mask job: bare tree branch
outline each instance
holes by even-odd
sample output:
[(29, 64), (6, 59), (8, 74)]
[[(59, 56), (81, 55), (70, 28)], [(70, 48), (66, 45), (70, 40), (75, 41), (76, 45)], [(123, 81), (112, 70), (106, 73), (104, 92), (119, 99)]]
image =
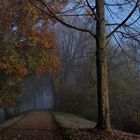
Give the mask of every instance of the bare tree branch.
[(95, 38), (96, 38), (95, 34), (90, 31), (90, 30), (77, 27), (72, 25), (68, 23), (67, 23), (55, 15), (53, 12), (47, 5), (43, 0), (36, 0), (42, 3), (41, 4), (48, 10), (48, 11), (49, 12), (45, 11), (36, 5), (31, 1), (30, 2), (31, 4), (40, 10), (47, 15), (48, 15), (52, 18), (53, 18), (65, 26), (66, 26), (73, 29), (80, 31), (89, 33), (90, 34)]
[(129, 14), (117, 27), (108, 35), (107, 34), (107, 38), (108, 38), (112, 35), (122, 26), (128, 21), (133, 14), (137, 8), (139, 4), (139, 2), (140, 0), (137, 0), (137, 1), (133, 9)]

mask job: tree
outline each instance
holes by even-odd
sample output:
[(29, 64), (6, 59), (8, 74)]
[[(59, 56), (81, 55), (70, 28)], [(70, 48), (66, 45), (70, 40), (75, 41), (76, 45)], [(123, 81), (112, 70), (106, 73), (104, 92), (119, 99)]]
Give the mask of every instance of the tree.
[(0, 93), (0, 107), (2, 107), (7, 117), (5, 118), (9, 118), (8, 108), (17, 105), (18, 98), (18, 94), (22, 92), (20, 84), (24, 79), (31, 76), (40, 75), (47, 71), (48, 74), (51, 75), (58, 72), (60, 67), (60, 63), (58, 53), (58, 46), (53, 34), (52, 30), (49, 30), (49, 24), (47, 18), (44, 22), (44, 18), (41, 19), (42, 13), (35, 8), (29, 3), (26, 1), (19, 1), (15, 0), (11, 1), (7, 0), (3, 0), (1, 4), (0, 14), (4, 18), (0, 18), (0, 38), (1, 36), (0, 45), (0, 88), (1, 86)]
[[(55, 7), (56, 1), (49, 2), (45, 0), (39, 0), (35, 1), (31, 1), (32, 4), (43, 12), (50, 17), (53, 18), (64, 25), (70, 28), (75, 29), (79, 31), (86, 32), (90, 33), (92, 36), (96, 41), (96, 61), (97, 81), (97, 85), (98, 107), (98, 122), (97, 126), (98, 128), (108, 130), (106, 129), (111, 129), (110, 122), (109, 113), (109, 109), (108, 86), (108, 77), (107, 62), (106, 45), (110, 40), (112, 36), (118, 44), (121, 49), (125, 53), (122, 46), (121, 47), (120, 39), (128, 38), (132, 38), (138, 41), (137, 37), (140, 33), (136, 30), (136, 26), (139, 21), (139, 16), (136, 15), (136, 12), (138, 12), (139, 4), (139, 0), (131, 1), (116, 1), (110, 2), (112, 1), (99, 0), (91, 1), (86, 0), (76, 1), (70, 0), (62, 2), (62, 1), (57, 2), (57, 6)], [(93, 23), (93, 19), (96, 23), (96, 32), (94, 33), (93, 27), (89, 25), (89, 27), (85, 29), (80, 26), (76, 26), (68, 23), (61, 18), (59, 18), (64, 16), (71, 16), (86, 17), (80, 21), (85, 22), (85, 19), (89, 19), (87, 23)], [(117, 13), (112, 11), (116, 6), (116, 9), (121, 11), (120, 17), (118, 17)], [(122, 12), (126, 10), (130, 11), (129, 12), (129, 14), (124, 13)], [(109, 23), (108, 20), (109, 15), (112, 20)], [(66, 4), (66, 3), (72, 5), (65, 8)], [(132, 16), (135, 14), (134, 19), (130, 20)], [(127, 8), (129, 5), (129, 9)], [(79, 13), (79, 9), (81, 10)], [(116, 20), (113, 19), (115, 18)]]
[[(59, 49), (60, 57), (62, 64), (61, 73), (59, 77), (60, 77), (60, 82), (64, 84), (66, 84), (69, 79), (70, 82), (71, 80), (73, 84), (72, 84), (73, 86), (76, 81), (75, 81), (78, 77), (78, 76), (80, 77), (82, 71), (84, 71), (85, 67), (85, 63), (94, 55), (92, 46), (94, 42), (93, 41), (90, 35), (87, 33), (78, 32), (74, 30), (72, 30), (58, 23), (56, 26), (56, 38), (58, 41), (59, 45)], [(78, 25), (78, 21), (75, 17), (75, 19), (67, 19), (70, 23), (74, 23)], [(80, 42), (85, 41), (82, 43)], [(83, 26), (85, 26), (84, 23)]]

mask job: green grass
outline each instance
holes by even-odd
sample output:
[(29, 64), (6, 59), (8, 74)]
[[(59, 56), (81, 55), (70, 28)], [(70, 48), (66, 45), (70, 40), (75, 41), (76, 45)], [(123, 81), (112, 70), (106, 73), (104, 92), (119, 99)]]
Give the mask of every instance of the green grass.
[(57, 112), (53, 111), (52, 113), (54, 116), (56, 120), (60, 125), (61, 126), (65, 128), (78, 128), (76, 129), (81, 128), (86, 128), (84, 129), (89, 128), (93, 128), (95, 125), (95, 123), (91, 121), (88, 120), (76, 115), (68, 113), (61, 112)]
[(22, 115), (14, 117), (4, 122), (5, 123), (0, 124), (0, 132), (1, 132), (7, 128), (13, 125), (22, 119), (23, 119), (23, 118), (25, 115), (26, 114), (22, 114)]

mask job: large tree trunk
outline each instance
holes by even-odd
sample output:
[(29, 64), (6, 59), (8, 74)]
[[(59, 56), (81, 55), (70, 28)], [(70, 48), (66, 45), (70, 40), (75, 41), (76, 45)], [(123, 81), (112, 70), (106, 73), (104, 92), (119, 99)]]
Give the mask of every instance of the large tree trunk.
[(100, 129), (105, 129), (103, 130), (111, 129), (110, 124), (109, 109), (109, 105), (108, 88), (108, 74), (107, 65), (106, 50), (105, 46), (106, 42), (105, 33), (105, 29), (104, 12), (104, 0), (96, 0), (96, 4), (97, 20), (96, 35), (97, 33), (96, 40), (96, 58), (97, 76), (97, 88), (98, 106), (98, 120), (97, 127)]

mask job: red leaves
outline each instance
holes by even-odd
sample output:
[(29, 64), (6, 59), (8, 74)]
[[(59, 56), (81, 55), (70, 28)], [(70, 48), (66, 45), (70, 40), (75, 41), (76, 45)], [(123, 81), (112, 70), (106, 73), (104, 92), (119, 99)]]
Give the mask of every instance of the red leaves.
[(5, 77), (4, 75), (3, 79), (0, 79), (0, 85), (3, 89), (0, 89), (0, 106), (7, 106), (5, 107), (11, 106), (15, 104), (15, 94), (19, 94), (21, 91), (14, 90), (13, 86), (24, 80), (25, 77), (30, 73), (34, 73), (40, 75), (47, 71), (49, 75), (59, 72), (61, 66), (59, 58), (58, 49), (58, 45), (55, 39), (55, 36), (52, 30), (50, 30), (48, 26), (48, 22), (47, 18), (44, 18), (41, 12), (34, 7), (29, 3), (23, 1), (9, 0), (4, 0), (3, 3), (2, 9), (0, 12), (1, 15), (0, 20), (0, 26), (1, 32), (0, 34), (3, 38), (3, 43), (0, 44), (0, 71), (4, 72)]

